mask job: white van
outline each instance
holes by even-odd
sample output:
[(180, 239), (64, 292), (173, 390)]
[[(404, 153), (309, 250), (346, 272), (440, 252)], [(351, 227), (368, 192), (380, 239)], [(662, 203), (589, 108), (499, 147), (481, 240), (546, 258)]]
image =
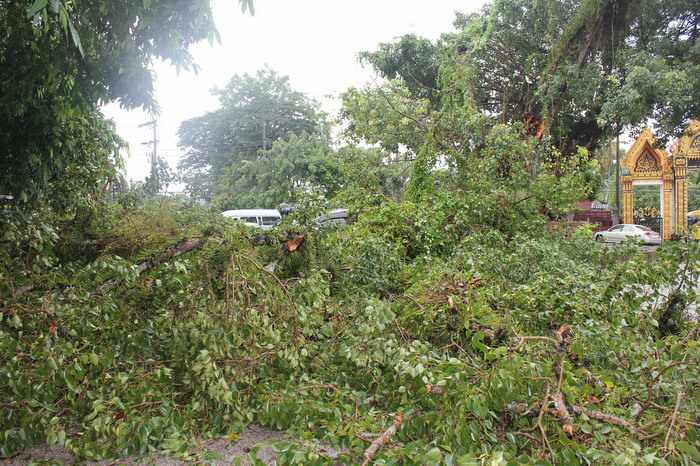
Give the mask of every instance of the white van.
[(242, 209), (238, 210), (230, 210), (222, 212), (223, 216), (241, 221), (248, 226), (264, 229), (270, 229), (281, 221), (281, 215), (279, 211), (275, 209)]

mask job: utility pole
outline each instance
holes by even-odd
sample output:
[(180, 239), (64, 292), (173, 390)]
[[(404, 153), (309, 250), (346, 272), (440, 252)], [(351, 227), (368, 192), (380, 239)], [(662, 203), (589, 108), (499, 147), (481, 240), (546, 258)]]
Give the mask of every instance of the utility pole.
[(619, 224), (620, 212), (620, 147), (619, 128), (618, 128), (616, 140), (616, 193), (615, 197), (616, 207), (616, 214), (618, 218), (618, 222)]
[(157, 178), (157, 146), (158, 142), (157, 135), (157, 120), (153, 116), (151, 120), (140, 125), (139, 124), (139, 128), (148, 126), (152, 127), (152, 139), (141, 144), (145, 145), (152, 146), (152, 152), (150, 153), (151, 161), (151, 181), (153, 182), (156, 189), (160, 188)]

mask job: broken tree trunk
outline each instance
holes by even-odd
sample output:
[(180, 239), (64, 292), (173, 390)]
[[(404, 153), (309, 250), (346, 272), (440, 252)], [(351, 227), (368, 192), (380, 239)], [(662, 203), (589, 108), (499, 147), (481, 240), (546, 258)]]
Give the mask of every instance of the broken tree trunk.
[(569, 437), (573, 436), (574, 428), (572, 420), (569, 414), (563, 394), (560, 392), (550, 397), (551, 401), (554, 403), (554, 407), (551, 411), (558, 419), (562, 425), (564, 431)]

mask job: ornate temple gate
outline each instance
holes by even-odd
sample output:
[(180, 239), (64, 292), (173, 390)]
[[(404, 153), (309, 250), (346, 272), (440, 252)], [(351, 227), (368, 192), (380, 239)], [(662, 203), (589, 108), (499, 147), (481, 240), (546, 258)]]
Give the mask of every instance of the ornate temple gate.
[[(645, 226), (660, 234), (663, 234), (663, 206), (661, 202), (663, 198), (663, 182), (653, 182), (641, 181), (637, 183), (633, 182), (632, 186), (635, 206), (634, 211), (633, 223), (639, 225)], [(638, 194), (635, 188), (640, 185), (645, 187), (649, 187), (656, 191), (658, 195), (658, 202), (656, 207), (637, 207), (637, 202)]]
[(696, 170), (700, 169), (700, 122), (693, 120), (677, 143), (672, 149), (676, 182), (675, 186), (676, 200), (676, 218), (679, 225), (677, 233), (682, 234), (687, 233), (688, 191), (687, 175), (689, 170)]
[(660, 206), (662, 222), (661, 232), (664, 239), (670, 239), (673, 234), (682, 235), (687, 233), (688, 190), (687, 177), (688, 169), (700, 169), (700, 122), (692, 121), (683, 135), (671, 149), (670, 156), (663, 150), (655, 148), (655, 137), (650, 129), (646, 128), (630, 148), (621, 163), (623, 194), (623, 223), (634, 223), (634, 196), (633, 185), (658, 185), (660, 190)]

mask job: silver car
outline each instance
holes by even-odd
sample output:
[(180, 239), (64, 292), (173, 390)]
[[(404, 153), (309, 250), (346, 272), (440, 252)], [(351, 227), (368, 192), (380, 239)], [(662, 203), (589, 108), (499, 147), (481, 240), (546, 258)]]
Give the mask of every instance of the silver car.
[(594, 240), (601, 242), (610, 242), (612, 243), (621, 242), (627, 239), (634, 238), (646, 244), (657, 245), (661, 245), (661, 236), (656, 232), (645, 226), (632, 224), (620, 224), (612, 227), (605, 231), (596, 232), (594, 235)]
[(348, 209), (334, 209), (329, 212), (316, 218), (315, 221), (318, 226), (327, 226), (331, 225), (338, 226), (345, 226), (348, 222)]

